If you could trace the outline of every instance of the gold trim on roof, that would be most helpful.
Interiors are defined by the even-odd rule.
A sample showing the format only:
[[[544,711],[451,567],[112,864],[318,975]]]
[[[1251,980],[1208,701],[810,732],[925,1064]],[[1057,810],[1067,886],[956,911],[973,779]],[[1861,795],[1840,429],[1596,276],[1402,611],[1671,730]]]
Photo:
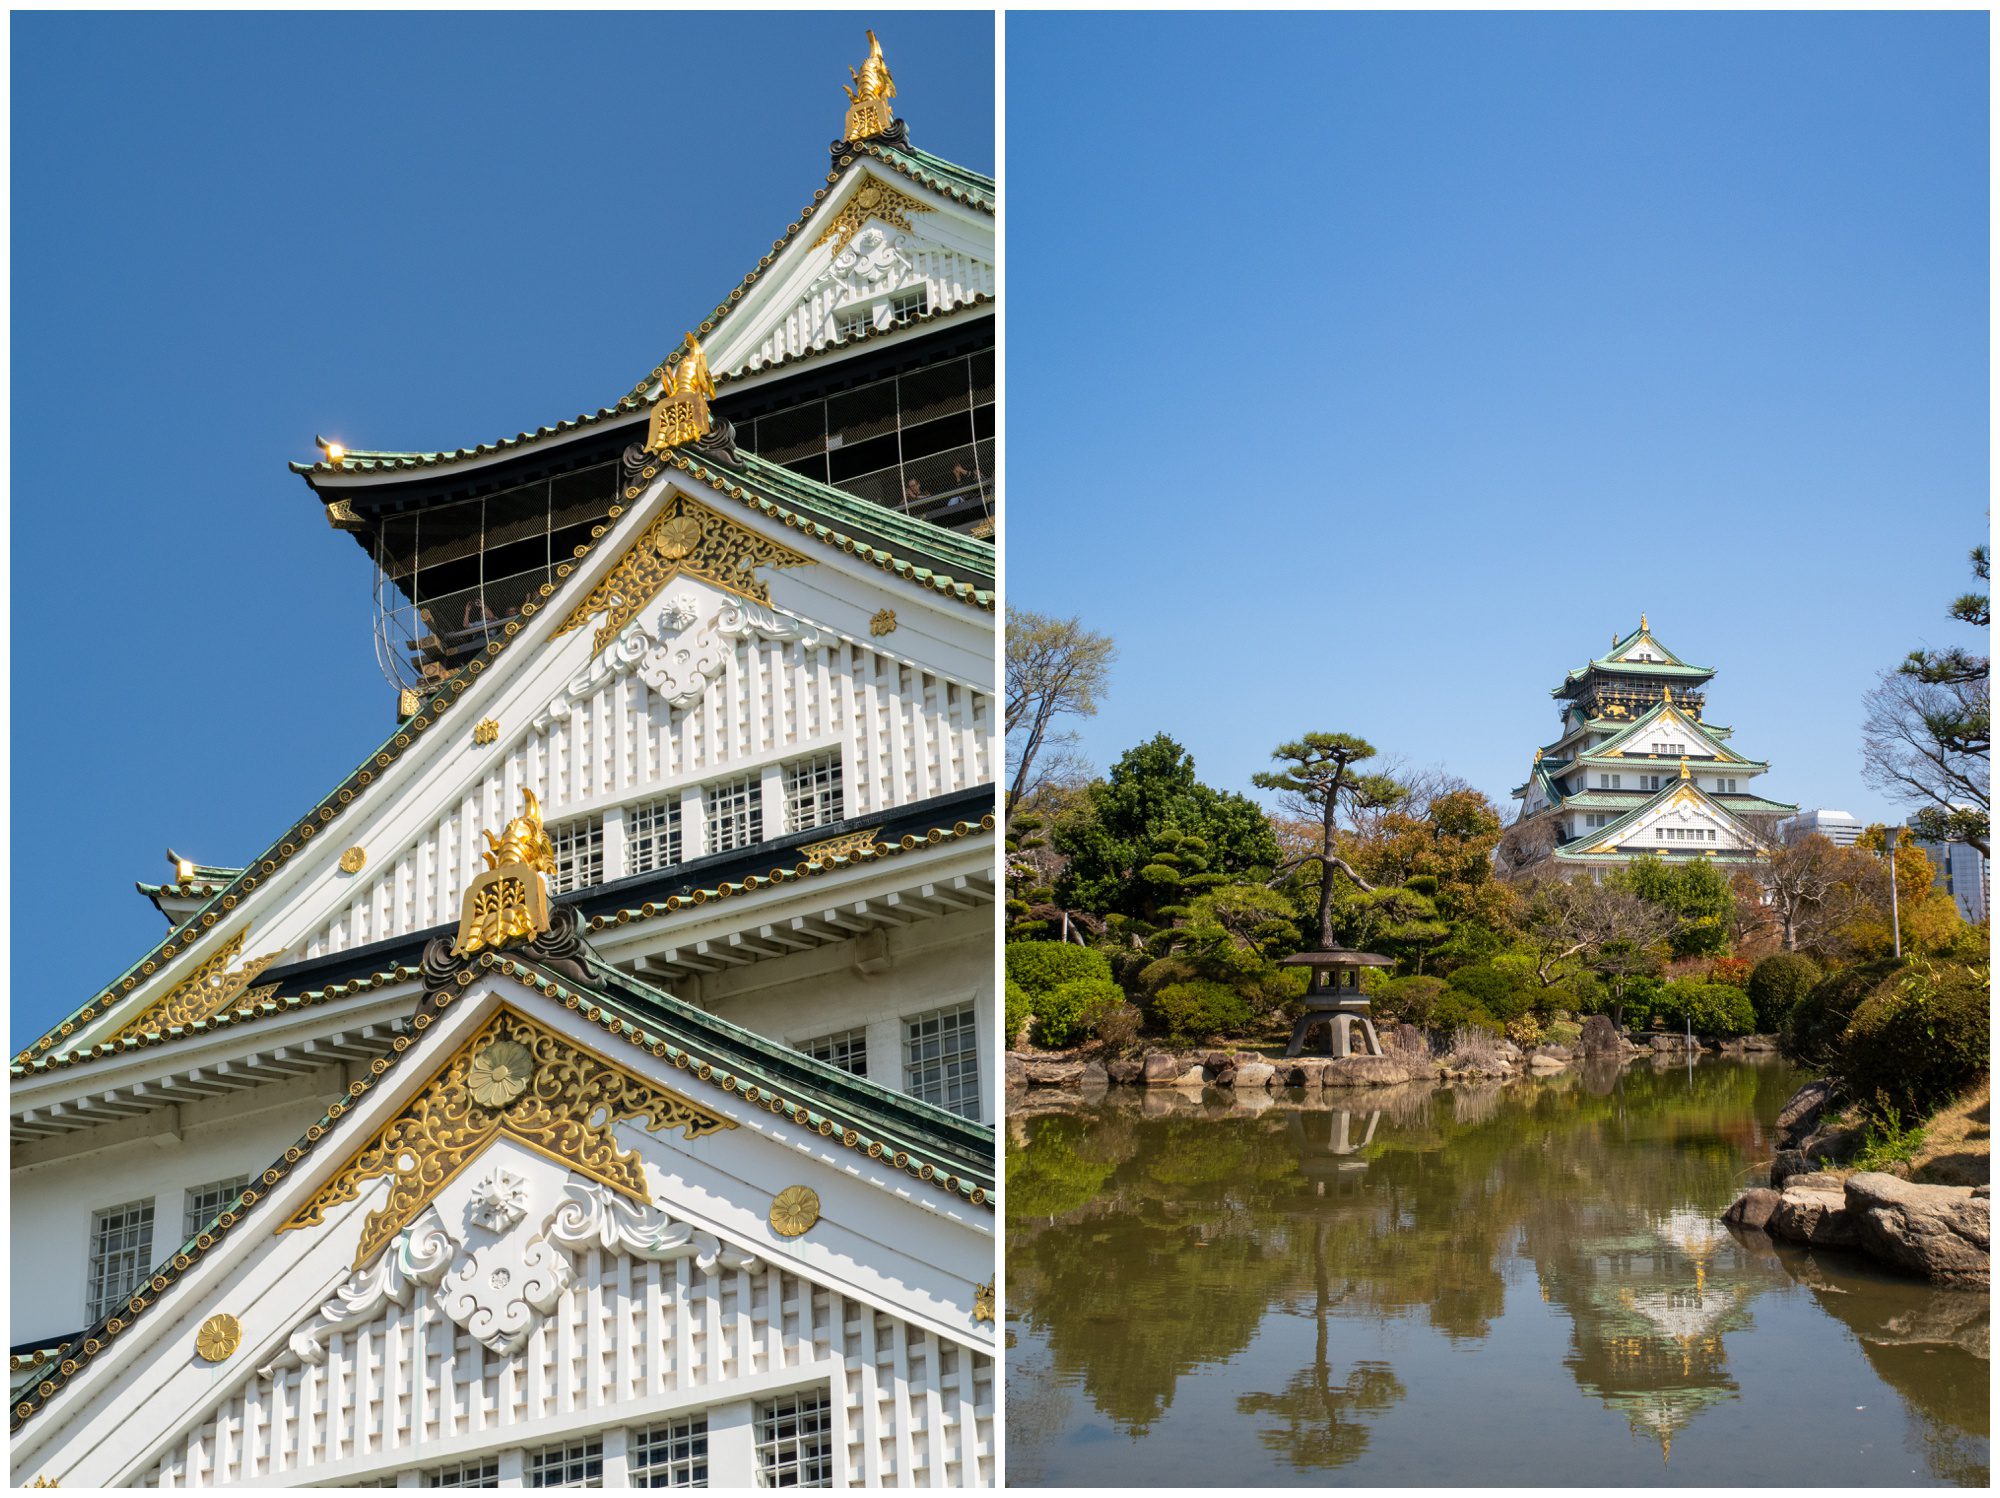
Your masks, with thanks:
[[[228,971],[244,947],[245,934],[240,931],[162,998],[153,1003],[109,1038],[114,1042],[145,1034],[162,1033],[172,1026],[184,1026],[209,1018],[240,998],[257,976],[282,954],[276,951],[246,960],[235,972]]]
[[[546,879],[557,872],[554,848],[544,829],[535,792],[523,789],[524,813],[508,822],[500,838],[483,830],[488,846],[482,855],[487,867],[473,878],[462,897],[460,926],[450,953],[455,956],[467,955],[488,947],[502,947],[548,930],[550,922]]]
[[[876,219],[893,228],[907,231],[912,229],[909,214],[934,212],[929,205],[864,173],[860,185],[837,214],[829,221],[813,244],[815,248],[833,241],[833,254],[838,255],[870,219]]]
[[[556,634],[568,633],[600,613],[605,616],[593,639],[593,650],[603,650],[667,583],[684,572],[756,602],[769,604],[768,585],[756,576],[756,569],[814,565],[813,559],[741,525],[687,495],[672,492],[660,514],[643,531],[603,578],[563,621]]]
[[[808,861],[826,862],[837,857],[849,857],[873,846],[880,840],[881,827],[849,833],[804,846],[799,851],[799,856]]]
[[[330,1207],[358,1197],[365,1182],[390,1176],[389,1196],[366,1220],[353,1263],[357,1269],[365,1266],[495,1139],[505,1136],[641,1203],[650,1203],[641,1158],[616,1143],[614,1125],[640,1119],[653,1133],[679,1127],[688,1141],[737,1125],[733,1122],[610,1062],[505,1006],[462,1045],[403,1111],[373,1134],[277,1232],[319,1224]]]

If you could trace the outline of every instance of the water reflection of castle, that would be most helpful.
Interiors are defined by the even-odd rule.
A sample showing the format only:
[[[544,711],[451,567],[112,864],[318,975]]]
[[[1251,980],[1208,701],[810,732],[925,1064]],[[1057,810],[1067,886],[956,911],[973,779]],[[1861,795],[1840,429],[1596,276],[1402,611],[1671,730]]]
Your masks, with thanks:
[[[1572,1350],[1565,1362],[1583,1390],[1624,1414],[1634,1429],[1660,1444],[1663,1461],[1670,1459],[1673,1438],[1705,1408],[1736,1397],[1738,1386],[1727,1370],[1724,1335],[1751,1324],[1747,1307],[1757,1290],[1749,1255],[1720,1226],[1693,1212],[1677,1211],[1625,1229],[1578,1236],[1569,1254],[1538,1255],[1544,1298],[1562,1304],[1572,1319]]]

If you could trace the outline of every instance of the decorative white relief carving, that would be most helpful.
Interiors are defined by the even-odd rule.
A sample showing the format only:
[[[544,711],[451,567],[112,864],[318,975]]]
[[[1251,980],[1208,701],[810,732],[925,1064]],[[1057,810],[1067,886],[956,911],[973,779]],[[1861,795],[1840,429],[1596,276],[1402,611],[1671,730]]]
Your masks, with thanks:
[[[889,232],[876,224],[861,229],[832,261],[825,276],[844,292],[843,300],[857,300],[884,294],[900,288],[911,277],[912,263],[904,252],[909,242],[902,234]]]
[[[661,635],[680,631],[694,623],[699,618],[700,606],[698,598],[692,593],[682,592],[667,601],[662,607],[659,618]]]
[[[527,1214],[527,1196],[526,1185],[522,1178],[508,1171],[496,1169],[473,1186],[469,1217],[475,1224],[495,1232],[505,1232],[520,1222]]]
[[[651,649],[659,644],[647,631],[641,622],[635,620],[595,657],[587,667],[568,682],[531,721],[531,728],[538,733],[546,731],[554,721],[567,719],[579,703],[586,701],[607,682],[631,672]]]
[[[476,1242],[460,1244],[433,1221],[400,1233],[375,1266],[355,1273],[288,1341],[288,1352],[258,1372],[270,1378],[292,1358],[321,1366],[334,1335],[354,1332],[383,1314],[389,1305],[408,1306],[417,1286],[438,1286],[438,1304],[453,1322],[497,1355],[510,1356],[524,1347],[577,1278],[577,1262],[591,1252],[663,1262],[687,1257],[700,1269],[750,1270],[762,1267],[758,1255],[678,1220],[657,1206],[636,1204],[602,1184],[572,1179],[551,1212],[544,1193],[540,1210],[530,1200],[536,1189],[519,1175],[497,1168],[473,1187],[467,1212]],[[531,1218],[541,1221],[538,1230],[525,1227]]]
[[[400,1233],[373,1267],[355,1272],[306,1324],[293,1332],[288,1342],[289,1357],[318,1366],[326,1361],[327,1345],[336,1334],[373,1322],[391,1303],[407,1307],[417,1285],[434,1285],[442,1278],[458,1245],[434,1222],[416,1224]],[[260,1376],[269,1377],[289,1360],[283,1353],[273,1363],[259,1370]]]
[[[598,1183],[570,1183],[566,1199],[551,1218],[547,1237],[580,1255],[594,1248],[604,1253],[625,1254],[657,1262],[692,1256],[698,1268],[756,1269],[761,1263],[757,1256],[676,1220],[656,1206],[640,1206]]]
[[[490,1350],[505,1357],[526,1344],[543,1317],[553,1310],[575,1275],[569,1259],[547,1240],[511,1231],[463,1257],[441,1285],[441,1304],[447,1315]]]

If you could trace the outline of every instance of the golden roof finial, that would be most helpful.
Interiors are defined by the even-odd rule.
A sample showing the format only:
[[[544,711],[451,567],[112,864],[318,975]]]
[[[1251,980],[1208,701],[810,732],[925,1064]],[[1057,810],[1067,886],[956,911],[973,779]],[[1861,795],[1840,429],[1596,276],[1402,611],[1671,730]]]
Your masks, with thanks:
[[[685,335],[684,354],[663,382],[661,399],[653,407],[646,446],[647,452],[663,452],[706,435],[712,424],[707,402],[716,392],[705,354],[691,332]]]
[[[556,874],[554,847],[544,828],[535,792],[523,789],[524,813],[508,822],[500,836],[483,830],[488,847],[483,854],[487,867],[471,881],[463,898],[459,931],[452,949],[453,955],[468,955],[481,949],[501,947],[522,938],[531,938],[549,929],[546,877]]]
[[[1691,779],[1688,757],[1682,756],[1679,761],[1680,779],[1684,781]]]
[[[1640,629],[1642,633],[1648,632],[1649,628],[1646,612],[1642,611]]]
[[[846,116],[845,140],[856,141],[879,135],[888,130],[894,119],[894,113],[889,101],[896,97],[896,87],[878,41],[871,28],[867,33],[870,46],[869,56],[859,69],[849,67],[854,86],[842,86],[851,103]]]

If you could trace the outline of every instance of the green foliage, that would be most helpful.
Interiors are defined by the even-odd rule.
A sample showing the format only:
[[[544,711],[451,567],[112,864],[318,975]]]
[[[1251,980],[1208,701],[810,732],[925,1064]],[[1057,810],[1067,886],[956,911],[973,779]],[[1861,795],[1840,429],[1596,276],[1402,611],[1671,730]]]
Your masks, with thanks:
[[[1474,1028],[1496,1033],[1501,1031],[1502,1025],[1479,1001],[1459,989],[1446,987],[1436,998],[1432,1006],[1428,1028],[1448,1035],[1461,1029]]]
[[[1884,979],[1857,1007],[1840,1040],[1837,1068],[1847,1088],[1885,1127],[1896,1116],[1922,1118],[1946,1104],[1987,1073],[1990,1062],[1990,968],[1917,961]]]
[[[1035,1020],[1032,1033],[1037,1044],[1052,1048],[1065,1046],[1096,1036],[1100,1023],[1115,1010],[1125,1006],[1124,992],[1106,976],[1072,980],[1031,998]]]
[[[1755,1015],[1748,993],[1736,986],[1683,977],[1663,985],[1655,1011],[1668,1029],[1690,1028],[1700,1036],[1734,1037],[1751,1033],[1755,1027]]]
[[[1912,1159],[1925,1144],[1926,1130],[1918,1123],[1905,1124],[1902,1110],[1884,1095],[1878,1095],[1877,1099],[1864,1109],[1865,1125],[1862,1145],[1849,1162],[1857,1171],[1880,1171]]]
[[[1787,1057],[1811,1067],[1827,1067],[1837,1062],[1844,1033],[1856,1010],[1872,991],[1901,966],[1891,959],[1857,965],[1827,975],[1792,1006],[1780,1035],[1780,1048]]]
[[[1224,983],[1196,979],[1166,984],[1153,998],[1153,1016],[1176,1044],[1197,1041],[1213,1035],[1229,1037],[1243,1034],[1254,1021],[1253,1011],[1242,995]]]
[[[1218,791],[1196,780],[1193,760],[1177,742],[1163,733],[1122,755],[1106,779],[1089,786],[1081,813],[1061,820],[1051,833],[1051,843],[1069,862],[1055,889],[1064,906],[1101,915],[1119,914],[1155,924],[1161,904],[1159,886],[1137,877],[1141,869],[1162,864],[1160,852],[1175,853],[1168,836],[1198,839],[1204,872],[1232,878],[1274,868],[1279,858],[1276,839],[1261,808],[1242,795]]]
[[[1033,1010],[1033,1001],[1027,990],[1014,980],[1008,979],[1005,983],[1005,1042],[1010,1047],[1019,1042]]]
[[[1406,1022],[1421,1028],[1431,1028],[1433,1009],[1447,987],[1444,980],[1434,976],[1409,976],[1378,983],[1369,994],[1376,1022]]]
[[[1066,983],[1088,979],[1111,979],[1110,961],[1102,952],[1068,943],[1050,942],[1015,942],[1005,947],[1005,972],[1009,983],[1017,984],[1033,998],[1039,998]]]
[[[1810,958],[1791,952],[1779,952],[1765,958],[1756,965],[1749,978],[1748,989],[1759,1031],[1774,1033],[1780,1029],[1793,1008],[1822,978],[1821,970]]]
[[[1572,1049],[1581,1040],[1582,1026],[1573,1020],[1559,1019],[1550,1021],[1544,1026],[1543,1037],[1546,1042]]]
[[[1648,855],[1606,876],[1606,885],[1627,890],[1673,914],[1676,924],[1669,938],[1669,949],[1674,957],[1717,956],[1727,953],[1735,896],[1729,882],[1717,866],[1705,860],[1671,863]]]

